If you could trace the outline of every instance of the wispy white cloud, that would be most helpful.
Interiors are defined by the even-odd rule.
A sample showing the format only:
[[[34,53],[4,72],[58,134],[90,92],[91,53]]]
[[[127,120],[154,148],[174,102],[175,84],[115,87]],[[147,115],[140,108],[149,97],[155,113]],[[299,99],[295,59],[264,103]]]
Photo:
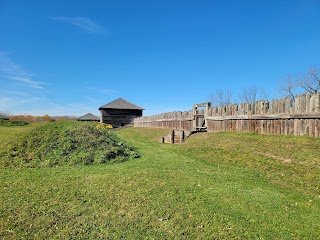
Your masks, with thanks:
[[[96,104],[88,102],[86,103],[61,103],[53,102],[50,100],[44,98],[30,97],[23,98],[7,96],[0,96],[0,112],[7,112],[11,115],[15,115],[26,114],[42,116],[47,114],[51,116],[81,116],[89,112],[95,115],[99,116],[98,106]]]
[[[31,86],[29,87],[42,89],[43,87],[42,88],[43,83],[38,81],[35,81],[31,78],[35,75],[26,71],[23,67],[16,63],[10,58],[6,52],[0,51],[0,77],[5,77],[5,78],[17,81],[23,82]]]
[[[45,87],[39,86],[43,83],[40,82],[37,82],[32,80],[28,77],[7,77],[7,78],[18,81],[24,82],[28,84],[33,88],[43,89]]]
[[[83,17],[69,17],[60,16],[56,17],[50,17],[50,19],[57,21],[63,22],[77,27],[89,33],[105,33],[106,31],[106,29],[101,25],[89,18]]]
[[[38,101],[41,99],[36,97],[27,98],[23,98],[7,97],[6,96],[4,97],[1,96],[0,99],[0,108],[3,110],[10,110],[14,107],[20,107],[27,103],[34,102],[34,101]]]
[[[35,97],[34,98],[26,99],[20,101],[21,104],[23,104],[27,103],[41,100],[41,98]]]
[[[51,107],[44,107],[42,105],[38,107],[33,107],[32,110],[25,110],[27,114],[38,115],[43,115],[47,114],[51,116],[81,116],[89,112],[94,114],[95,115],[99,115],[99,113],[98,109],[95,105],[76,103],[65,104],[47,103],[49,104],[47,105]]]
[[[0,93],[3,95],[9,94],[13,94],[18,95],[16,94],[21,95],[27,95],[27,93],[17,91],[13,91],[4,89],[0,89]]]
[[[3,110],[8,110],[11,104],[12,99],[7,97],[0,97],[0,109]]]
[[[99,92],[105,94],[109,95],[113,95],[115,92],[114,90],[106,89],[98,89]]]
[[[90,102],[97,103],[101,103],[102,102],[101,99],[97,99],[89,97],[85,97],[85,99],[89,100]]]
[[[83,91],[87,93],[89,93],[97,94],[97,93],[110,96],[114,96],[115,93],[117,93],[117,91],[111,89],[103,88],[91,87],[87,87],[89,88],[83,88],[78,90]]]
[[[27,74],[23,68],[19,65],[13,62],[10,58],[6,52],[0,51],[0,73],[8,75],[14,75],[18,73],[21,75],[27,75]]]

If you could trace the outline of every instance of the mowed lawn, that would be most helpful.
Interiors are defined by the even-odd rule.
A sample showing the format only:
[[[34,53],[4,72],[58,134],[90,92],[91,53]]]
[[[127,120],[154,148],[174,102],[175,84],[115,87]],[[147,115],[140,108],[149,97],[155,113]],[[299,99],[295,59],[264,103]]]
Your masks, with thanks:
[[[247,133],[199,133],[191,135],[185,143],[180,145],[163,144],[159,143],[160,137],[165,135],[170,131],[161,129],[135,128],[127,128],[116,131],[119,136],[138,149],[142,157],[124,163],[109,165],[83,166],[34,169],[0,169],[0,239],[15,239],[19,238],[36,239],[98,239],[229,239],[320,239],[320,138],[286,136],[262,135]],[[4,140],[27,129],[27,127],[4,128],[0,127],[0,148]]]

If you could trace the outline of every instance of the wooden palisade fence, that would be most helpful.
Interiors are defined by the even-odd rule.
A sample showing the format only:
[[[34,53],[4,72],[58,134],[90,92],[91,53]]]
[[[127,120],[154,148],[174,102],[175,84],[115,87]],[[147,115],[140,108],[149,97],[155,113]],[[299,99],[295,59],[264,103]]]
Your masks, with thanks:
[[[320,137],[320,93],[317,93],[312,96],[308,94],[304,95],[298,95],[294,101],[290,98],[268,101],[257,101],[253,103],[244,103],[231,105],[215,108],[207,108],[205,111],[206,130],[210,132],[230,131],[247,132],[253,132],[265,134],[304,135]],[[176,129],[190,131],[194,131],[193,125],[195,118],[194,110],[189,111],[165,113],[157,115],[135,118],[134,123],[134,127],[142,127],[163,128]]]

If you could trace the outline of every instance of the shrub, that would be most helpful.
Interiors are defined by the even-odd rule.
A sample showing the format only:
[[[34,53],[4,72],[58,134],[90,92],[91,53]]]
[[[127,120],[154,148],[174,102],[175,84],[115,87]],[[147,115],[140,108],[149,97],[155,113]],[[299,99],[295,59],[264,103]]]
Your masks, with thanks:
[[[26,121],[20,120],[2,120],[1,118],[0,122],[0,126],[24,126],[28,124],[30,124]]]
[[[10,116],[10,121],[14,121],[18,120],[23,121],[30,123],[41,122],[52,122],[56,120],[52,117],[46,114],[47,115],[42,116],[24,115],[22,115]]]
[[[129,146],[120,139],[112,132],[104,128],[99,129],[89,123],[79,122],[51,122],[34,128],[18,137],[8,144],[4,149],[0,150],[0,165],[5,166],[28,167],[49,167],[65,165],[80,165],[97,164],[115,162],[122,162],[134,158],[139,157],[139,155],[133,148]]]

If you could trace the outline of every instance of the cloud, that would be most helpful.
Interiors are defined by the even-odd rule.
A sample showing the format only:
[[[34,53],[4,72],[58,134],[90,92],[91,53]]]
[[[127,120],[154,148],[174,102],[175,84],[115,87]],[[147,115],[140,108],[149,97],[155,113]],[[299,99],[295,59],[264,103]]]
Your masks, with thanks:
[[[50,17],[50,19],[57,21],[63,22],[77,27],[89,33],[102,33],[106,32],[106,29],[105,28],[89,18],[83,17],[69,17],[60,16],[56,17]]]
[[[79,89],[80,91],[84,91],[88,93],[88,92],[96,94],[98,93],[106,95],[112,96],[116,93],[118,93],[115,90],[103,88],[92,87],[88,87],[88,88]]]
[[[0,97],[0,107],[3,111],[3,109],[6,110],[10,107],[10,103],[12,102],[12,99],[7,97]]]
[[[41,116],[47,114],[51,116],[81,116],[89,112],[99,116],[98,106],[94,103],[90,102],[78,103],[80,102],[68,103],[64,103],[58,102],[44,98],[35,97],[29,96],[12,96],[10,95],[6,96],[2,96],[0,93],[0,112],[8,112],[12,115],[28,114],[33,115],[37,115]]]
[[[0,51],[0,72],[5,73],[10,75],[15,73],[17,72],[25,74],[23,73],[25,73],[23,69],[17,64],[16,64],[9,58],[7,53],[2,51]]]
[[[114,90],[106,89],[98,89],[99,92],[104,94],[112,96],[115,92]]]
[[[99,112],[97,107],[93,105],[87,104],[76,103],[64,104],[48,103],[48,107],[38,106],[40,107],[32,107],[32,109],[24,109],[24,110],[27,114],[38,115],[43,115],[47,114],[51,116],[81,116],[89,112],[94,114],[95,115],[99,115]]]
[[[40,98],[24,98],[24,99],[12,97],[0,97],[0,108],[6,110],[10,110],[14,107],[18,106],[18,107],[27,103],[28,103],[40,100]]]
[[[27,83],[33,88],[43,89],[43,87],[39,85],[43,83],[39,82],[33,81],[28,77],[6,77],[13,80],[24,82]]]
[[[23,67],[16,63],[10,58],[6,52],[0,51],[0,77],[4,77],[8,79],[9,79],[26,83],[31,87],[33,88],[37,88],[41,89],[44,88],[40,85],[44,84],[41,82],[35,81],[31,78],[35,75],[27,72]]]
[[[41,98],[34,97],[34,98],[27,99],[21,100],[21,104],[23,104],[36,101],[40,100]]]
[[[90,102],[97,103],[101,103],[102,102],[101,99],[97,99],[89,97],[85,97],[85,99],[89,100]]]
[[[0,89],[0,93],[3,95],[9,94],[22,95],[27,95],[27,94],[23,92],[13,91],[2,89]]]

